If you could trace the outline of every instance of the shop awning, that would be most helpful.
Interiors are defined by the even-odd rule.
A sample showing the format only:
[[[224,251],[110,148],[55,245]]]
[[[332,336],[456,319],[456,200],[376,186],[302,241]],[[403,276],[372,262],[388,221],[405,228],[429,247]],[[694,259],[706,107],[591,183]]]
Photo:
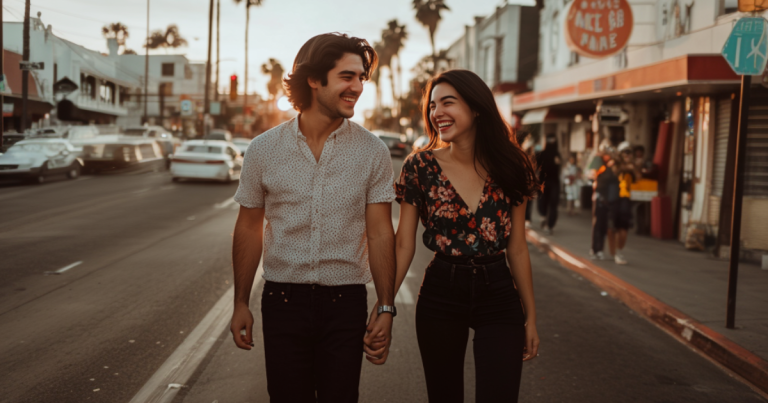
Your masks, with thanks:
[[[522,125],[539,124],[544,122],[549,112],[549,108],[543,108],[539,109],[535,109],[527,112],[523,117],[521,123]]]

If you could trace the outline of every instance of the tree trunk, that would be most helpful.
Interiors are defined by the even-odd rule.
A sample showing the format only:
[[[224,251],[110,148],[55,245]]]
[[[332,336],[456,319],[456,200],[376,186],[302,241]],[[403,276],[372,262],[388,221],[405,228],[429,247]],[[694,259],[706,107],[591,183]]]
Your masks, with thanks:
[[[248,103],[248,41],[249,31],[250,9],[250,3],[246,0],[246,12],[245,47],[245,61],[244,84],[243,109],[243,128],[245,131],[245,121],[246,107]]]
[[[23,51],[22,60],[26,62],[29,61],[30,53],[29,45],[30,37],[30,0],[25,0],[25,10],[23,26]],[[21,126],[21,130],[22,134],[26,130],[28,122],[28,108],[27,104],[28,100],[28,90],[29,70],[22,70],[22,103]]]
[[[396,91],[396,87],[394,75],[394,67],[392,67],[392,62],[390,62],[389,70],[389,74],[390,78],[392,94],[393,104],[392,108],[393,116],[400,116],[397,114],[398,108],[398,97]]]
[[[432,74],[436,74],[437,70],[437,57],[435,45],[434,36],[435,32],[432,30],[430,30],[430,38],[432,50],[433,69]]]

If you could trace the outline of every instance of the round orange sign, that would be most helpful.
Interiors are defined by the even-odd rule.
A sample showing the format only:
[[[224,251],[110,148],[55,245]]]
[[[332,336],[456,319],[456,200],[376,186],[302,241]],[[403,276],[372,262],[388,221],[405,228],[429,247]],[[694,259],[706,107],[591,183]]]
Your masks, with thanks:
[[[633,17],[631,7],[626,0],[573,0],[565,21],[565,36],[569,47],[580,55],[591,58],[604,58],[612,55],[622,50],[626,45],[631,35],[633,26]]]

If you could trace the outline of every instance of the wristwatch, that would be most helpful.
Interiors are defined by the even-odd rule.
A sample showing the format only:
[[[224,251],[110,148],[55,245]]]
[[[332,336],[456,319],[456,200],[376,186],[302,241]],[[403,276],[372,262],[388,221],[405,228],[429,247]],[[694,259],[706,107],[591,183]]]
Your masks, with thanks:
[[[397,316],[397,311],[395,306],[385,305],[383,305],[378,307],[377,314],[388,313],[390,313],[393,317]]]

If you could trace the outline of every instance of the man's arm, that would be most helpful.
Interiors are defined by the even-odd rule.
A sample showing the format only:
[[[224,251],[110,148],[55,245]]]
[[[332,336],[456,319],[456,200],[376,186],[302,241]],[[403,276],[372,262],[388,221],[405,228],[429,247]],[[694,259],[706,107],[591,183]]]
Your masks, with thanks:
[[[395,239],[391,216],[391,203],[375,203],[366,205],[366,228],[368,243],[370,267],[378,299],[379,305],[394,305],[396,269],[395,256]],[[369,325],[369,332],[366,336],[366,348],[367,358],[370,362],[380,365],[386,362],[389,347],[391,340],[392,314],[382,314],[377,317],[374,323]],[[374,338],[385,338],[386,346],[374,351],[370,347]]]
[[[232,255],[234,272],[234,310],[230,328],[235,343],[240,349],[250,350],[253,345],[252,330],[254,320],[249,308],[249,301],[254,278],[261,258],[263,246],[263,230],[264,208],[247,208],[241,206],[234,230]],[[247,332],[244,336],[240,334],[243,329]]]

